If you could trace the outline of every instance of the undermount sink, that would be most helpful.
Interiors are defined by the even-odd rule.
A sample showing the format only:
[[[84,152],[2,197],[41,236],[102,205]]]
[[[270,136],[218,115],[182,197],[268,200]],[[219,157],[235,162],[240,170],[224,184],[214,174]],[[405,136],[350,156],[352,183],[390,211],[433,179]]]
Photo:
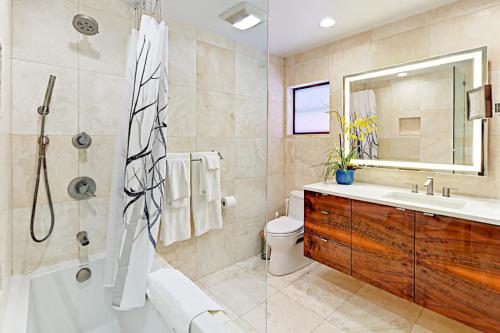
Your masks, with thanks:
[[[392,199],[401,201],[405,201],[409,203],[417,204],[430,205],[438,207],[456,209],[460,209],[464,207],[466,203],[465,201],[459,199],[449,198],[437,196],[432,196],[424,194],[408,193],[394,191],[387,193],[384,197],[388,199]]]

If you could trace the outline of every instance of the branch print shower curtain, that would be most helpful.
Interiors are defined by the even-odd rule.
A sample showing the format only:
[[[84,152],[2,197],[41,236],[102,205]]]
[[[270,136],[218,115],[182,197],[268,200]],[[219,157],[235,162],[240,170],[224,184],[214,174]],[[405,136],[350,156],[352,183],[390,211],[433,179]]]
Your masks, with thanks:
[[[166,175],[166,126],[165,122],[168,104],[167,65],[168,29],[164,22],[158,24],[154,18],[142,15],[140,30],[132,30],[127,65],[125,93],[126,108],[123,112],[116,152],[111,194],[106,254],[105,285],[112,288],[112,303],[115,308],[124,310],[144,305],[147,280],[153,262],[161,213],[163,207],[164,183]]]

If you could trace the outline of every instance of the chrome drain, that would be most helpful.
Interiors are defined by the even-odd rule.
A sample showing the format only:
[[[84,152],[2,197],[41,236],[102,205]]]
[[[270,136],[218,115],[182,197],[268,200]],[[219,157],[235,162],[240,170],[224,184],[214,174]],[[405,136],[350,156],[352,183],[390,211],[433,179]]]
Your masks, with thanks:
[[[86,267],[82,268],[76,273],[76,280],[81,283],[85,282],[85,281],[89,280],[92,275],[92,273],[90,269]]]

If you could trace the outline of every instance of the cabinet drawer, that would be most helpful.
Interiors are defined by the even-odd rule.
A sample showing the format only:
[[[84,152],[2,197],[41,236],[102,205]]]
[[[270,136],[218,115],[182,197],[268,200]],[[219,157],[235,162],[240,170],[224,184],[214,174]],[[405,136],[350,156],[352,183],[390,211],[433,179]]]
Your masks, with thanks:
[[[325,194],[315,192],[305,191],[305,206],[315,210],[328,212],[336,214],[342,216],[351,217],[351,200],[346,198]]]
[[[351,251],[350,247],[338,243],[323,237],[318,236],[308,232],[305,232],[304,237],[304,255],[312,259],[328,266],[344,273],[349,274],[351,273]]]
[[[351,219],[348,217],[339,215],[321,210],[316,210],[306,206],[305,209],[305,214],[304,227],[306,232],[311,232],[323,236],[347,246],[351,246]]]

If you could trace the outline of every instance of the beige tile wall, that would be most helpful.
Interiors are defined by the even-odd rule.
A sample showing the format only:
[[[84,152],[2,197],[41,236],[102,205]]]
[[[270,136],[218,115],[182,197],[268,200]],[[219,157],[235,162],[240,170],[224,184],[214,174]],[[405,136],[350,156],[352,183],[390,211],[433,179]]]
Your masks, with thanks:
[[[285,59],[285,81],[287,86],[321,80],[330,80],[332,107],[342,108],[342,79],[345,75],[385,66],[487,45],[490,64],[490,76],[494,91],[494,96],[500,96],[500,40],[497,35],[500,28],[500,0],[462,0],[447,6],[362,33]],[[455,193],[479,196],[500,198],[500,117],[496,115],[489,122],[489,173],[487,177],[480,177],[382,169],[364,169],[357,172],[356,177],[360,181],[399,186],[403,186],[409,181],[422,183],[426,176],[431,175],[436,178],[436,189],[445,186],[458,188]],[[312,167],[323,159],[328,148],[336,143],[336,133],[329,136],[287,136],[285,140],[285,191],[301,187],[305,184],[318,181],[321,169]]]
[[[284,59],[276,56],[270,56],[269,61],[268,83],[269,81],[268,107],[268,180],[267,201],[268,219],[274,219],[277,211],[282,216],[285,212],[285,201],[287,194],[285,191],[285,155],[284,114]]]
[[[13,0],[12,55],[12,195],[13,199],[12,226],[13,245],[12,249],[13,273],[29,272],[37,268],[78,257],[78,247],[75,237],[78,230],[88,230],[90,241],[89,253],[104,251],[112,161],[117,130],[118,114],[122,102],[123,80],[128,34],[132,25],[132,12],[124,2],[119,0],[102,1],[90,1],[50,0],[42,2],[34,0]],[[54,233],[47,242],[36,244],[29,238],[29,224],[35,176],[37,144],[40,122],[36,109],[42,102],[49,74],[57,75],[46,132],[51,137],[47,155],[48,171],[56,219]],[[91,200],[76,202],[67,195],[67,186],[70,180],[80,175],[93,177],[97,184],[97,197]],[[92,16],[98,21],[100,33],[95,36],[84,36],[76,32],[71,25],[72,18],[77,12]],[[50,221],[45,189],[40,186],[36,222],[41,235],[48,226]],[[71,139],[73,135],[82,131],[89,133],[94,140],[89,150],[79,151],[72,146]]]
[[[104,251],[105,245],[110,185],[119,111],[122,100],[122,87],[128,34],[133,22],[133,14],[123,1],[49,0],[43,3],[33,0],[13,0],[13,78],[12,156],[13,162],[13,273],[27,272],[39,267],[74,258],[79,254],[75,236],[78,230],[88,230],[91,253]],[[265,223],[267,160],[267,58],[265,54],[196,27],[167,19],[169,26],[169,63],[170,105],[168,119],[168,151],[173,152],[216,150],[222,152],[222,195],[235,195],[238,201],[237,207],[224,212],[224,228],[194,239],[167,247],[160,246],[158,250],[168,261],[194,279],[204,276],[254,255],[260,251],[259,232]],[[57,76],[51,112],[47,120],[47,133],[51,140],[48,151],[49,176],[55,205],[56,225],[54,233],[48,242],[35,245],[29,238],[29,218],[35,172],[37,135],[40,123],[35,109],[41,102],[49,73]],[[67,194],[67,183],[78,175],[93,177],[97,184],[97,198],[76,203]],[[82,13],[95,17],[101,32],[95,36],[82,36],[71,27],[72,16]],[[93,144],[88,150],[78,151],[71,145],[71,136],[84,130],[93,136]],[[41,229],[50,223],[46,197],[41,190],[37,221]]]
[[[453,95],[453,68],[448,68],[436,72],[414,75],[404,78],[395,78],[382,81],[360,83],[355,89],[356,91],[370,89],[375,93],[377,108],[379,151],[380,159],[385,160],[415,161],[431,163],[453,164],[454,153],[453,148],[454,104]],[[409,119],[419,119],[413,133],[405,133],[402,129],[402,121]],[[472,145],[471,140],[463,143],[469,152]]]
[[[234,195],[238,201],[236,207],[223,211],[223,230],[211,231],[198,238],[174,244],[167,247],[159,246],[158,251],[169,262],[193,279],[198,279],[256,254],[260,251],[259,231],[263,229],[266,217],[267,151],[267,58],[265,53],[246,47],[226,38],[200,28],[167,19],[169,26],[169,65],[171,100],[168,119],[168,149],[172,152],[184,152],[218,150],[224,157],[221,168],[222,189],[223,195]]]
[[[11,101],[10,95],[11,91],[11,25],[11,5],[9,1],[2,1],[0,4],[0,180],[0,220],[0,290],[3,290],[3,283],[8,278],[10,271],[10,230],[11,184],[10,131]]]

